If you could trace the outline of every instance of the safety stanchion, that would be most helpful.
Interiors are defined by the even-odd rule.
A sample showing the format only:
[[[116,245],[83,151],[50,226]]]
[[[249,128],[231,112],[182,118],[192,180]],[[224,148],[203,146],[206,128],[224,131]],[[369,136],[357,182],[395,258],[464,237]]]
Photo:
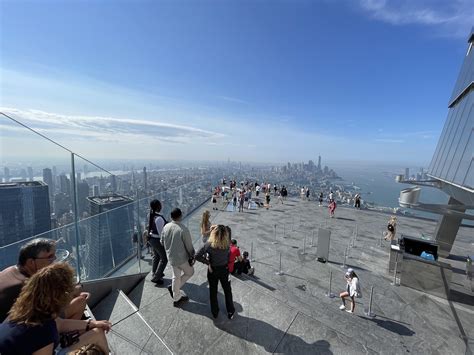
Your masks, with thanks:
[[[365,315],[370,318],[374,318],[376,314],[372,313],[372,304],[373,294],[374,286],[371,286],[371,291],[370,295],[369,304],[367,311],[366,313],[365,311]]]
[[[274,226],[274,239],[273,244],[278,244],[277,238],[277,234],[276,229],[277,225],[275,223]]]
[[[284,274],[282,270],[282,264],[281,253],[279,253],[279,271],[275,274],[279,275],[283,275]]]
[[[399,255],[397,252],[396,257],[394,271],[394,275],[393,282],[391,282],[391,285],[394,286],[400,286],[397,283],[398,264],[398,255]]]
[[[332,271],[330,271],[329,284],[329,288],[327,294],[326,292],[326,296],[330,298],[334,298],[336,294],[332,293]]]
[[[304,235],[303,246],[303,250],[302,255],[305,255],[306,253],[306,235]]]
[[[312,235],[310,245],[310,247],[313,247],[314,239],[314,228],[312,231]]]
[[[284,223],[284,232],[283,237],[285,240],[286,236],[286,223]]]
[[[343,264],[342,263],[341,268],[346,268],[346,264],[347,252],[347,247],[344,251],[344,255]]]
[[[253,246],[253,242],[251,242],[251,250],[250,257],[250,261],[253,262],[255,261],[254,252]]]

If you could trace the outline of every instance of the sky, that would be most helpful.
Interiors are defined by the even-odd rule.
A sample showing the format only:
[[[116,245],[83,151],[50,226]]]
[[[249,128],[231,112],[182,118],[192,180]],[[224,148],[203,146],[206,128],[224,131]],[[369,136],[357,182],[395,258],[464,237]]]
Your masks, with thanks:
[[[467,38],[474,23],[473,0],[363,0],[267,1],[261,0],[217,1],[132,1],[108,0],[86,1],[45,1],[0,0],[0,110],[68,148],[90,159],[226,160],[252,162],[316,161],[319,154],[326,161],[406,162],[428,166],[447,116],[447,105],[467,49]],[[0,153],[4,156],[53,156],[65,153],[50,143],[36,138],[32,133],[0,116]]]

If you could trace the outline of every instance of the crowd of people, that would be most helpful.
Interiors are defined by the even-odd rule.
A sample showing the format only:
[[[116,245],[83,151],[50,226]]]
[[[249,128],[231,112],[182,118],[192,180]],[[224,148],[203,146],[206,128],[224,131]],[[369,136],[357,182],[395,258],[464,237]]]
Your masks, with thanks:
[[[0,272],[0,323],[0,354],[26,354],[43,355],[71,353],[75,350],[94,347],[98,354],[108,354],[109,350],[105,334],[112,328],[108,320],[93,320],[84,313],[90,294],[82,290],[82,285],[76,283],[73,269],[67,263],[57,262],[55,241],[47,239],[36,239],[23,245],[19,253],[18,263]],[[241,252],[229,226],[212,224],[209,210],[204,211],[200,224],[201,246],[195,251],[189,229],[182,222],[183,215],[179,208],[173,208],[170,222],[161,214],[162,206],[161,201],[151,200],[147,226],[143,236],[153,255],[151,281],[159,286],[164,284],[164,274],[167,264],[171,265],[172,281],[167,287],[174,306],[179,307],[190,298],[183,292],[183,285],[194,275],[194,265],[196,261],[206,264],[211,313],[214,318],[218,318],[219,310],[217,292],[219,282],[224,292],[227,317],[231,320],[235,313],[230,278],[231,274],[238,275],[242,274],[253,275],[255,270],[250,264],[248,251]],[[216,206],[219,199],[226,206],[232,201],[233,209],[242,212],[254,202],[259,206],[270,208],[271,195],[278,197],[278,202],[284,203],[288,194],[287,187],[268,184],[242,182],[238,188],[236,181],[231,181],[228,187],[224,178],[221,186],[217,186],[212,195],[213,209],[220,209]],[[341,309],[346,309],[345,303],[348,298],[351,306],[348,312],[354,313],[356,297],[361,297],[359,278],[350,268],[345,275],[347,286],[345,291],[340,293]],[[388,224],[385,238],[391,240],[395,237],[396,217],[392,216]],[[334,195],[331,190],[327,197],[330,216],[334,217],[336,206]],[[310,190],[305,187],[301,189],[301,199],[310,199]],[[265,204],[259,205],[259,194],[265,195]],[[355,207],[360,209],[360,195],[356,195]],[[320,207],[323,202],[323,192],[318,195]]]

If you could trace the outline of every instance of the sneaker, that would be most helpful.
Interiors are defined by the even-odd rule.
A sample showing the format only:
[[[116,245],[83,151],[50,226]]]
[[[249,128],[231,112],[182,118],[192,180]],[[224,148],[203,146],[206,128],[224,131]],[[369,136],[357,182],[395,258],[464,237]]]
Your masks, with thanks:
[[[235,311],[231,312],[229,312],[228,315],[227,314],[229,320],[233,319]]]
[[[189,301],[189,297],[186,295],[185,295],[181,297],[179,301],[184,302]]]
[[[342,305],[338,308],[341,310],[345,310],[346,309],[345,305]]]
[[[347,310],[345,311],[351,314],[353,314],[353,311],[351,310]]]
[[[173,294],[172,287],[170,284],[167,288],[172,299],[173,297],[174,299]]]
[[[218,317],[218,312],[216,313],[212,313],[214,319],[217,319]]]
[[[157,285],[163,285],[164,283],[165,282],[161,279],[156,279],[154,278],[150,281],[156,284]]]
[[[185,302],[189,300],[189,297],[187,296],[182,296],[178,301],[174,301],[173,304],[174,307],[178,307]]]

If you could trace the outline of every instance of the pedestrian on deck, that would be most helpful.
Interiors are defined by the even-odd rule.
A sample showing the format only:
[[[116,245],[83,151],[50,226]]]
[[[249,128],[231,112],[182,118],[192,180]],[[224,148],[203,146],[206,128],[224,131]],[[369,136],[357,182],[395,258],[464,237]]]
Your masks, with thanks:
[[[214,318],[218,318],[219,308],[217,296],[218,284],[220,282],[225,295],[227,315],[229,319],[233,318],[235,312],[228,268],[230,250],[229,243],[229,239],[224,225],[216,225],[211,227],[211,233],[208,242],[201,247],[196,254],[196,260],[208,265],[208,269],[207,276],[209,284],[211,312]]]
[[[329,211],[330,218],[333,218],[335,214],[335,211],[337,206],[335,200],[332,200],[329,205],[328,207]]]
[[[342,304],[339,308],[353,314],[355,309],[355,298],[359,298],[363,296],[360,289],[360,283],[358,277],[352,268],[349,268],[345,275],[345,279],[347,284],[346,287],[346,291],[340,293],[340,297],[342,302]],[[351,304],[350,310],[346,310],[345,299],[347,297],[349,297]]]
[[[162,209],[162,205],[160,201],[155,199],[150,202],[150,209],[148,225],[149,238],[149,242],[153,249],[152,270],[152,277],[151,281],[159,285],[163,285],[164,283],[163,279],[164,275],[164,271],[168,262],[167,256],[164,248],[160,241],[160,238],[163,228],[167,222],[165,218],[159,213]]]
[[[310,190],[308,186],[306,189],[306,198],[309,202],[310,193]]]
[[[207,210],[203,212],[203,213],[200,226],[201,235],[201,239],[203,243],[206,243],[209,237],[210,233],[210,229],[211,225],[210,220],[210,212]]]
[[[189,297],[182,293],[181,288],[185,283],[194,273],[194,255],[195,251],[193,245],[191,235],[187,227],[181,223],[182,219],[182,211],[178,208],[174,208],[171,213],[171,217],[172,221],[166,225],[163,229],[161,241],[168,255],[168,258],[171,265],[173,274],[172,281],[172,285],[168,286],[168,290],[173,300],[173,305],[178,308],[182,302],[189,300]]]
[[[391,241],[395,239],[396,229],[397,221],[397,217],[392,215],[389,220],[387,226],[387,231],[384,232],[384,239],[387,240]]]
[[[319,197],[319,206],[322,206],[323,202],[323,192],[320,192]]]
[[[361,203],[361,197],[359,193],[356,193],[354,197],[355,203],[355,207],[356,209],[360,209]]]
[[[268,189],[265,195],[266,203],[266,209],[268,210],[270,206],[270,202],[271,198],[270,196],[270,192]]]

